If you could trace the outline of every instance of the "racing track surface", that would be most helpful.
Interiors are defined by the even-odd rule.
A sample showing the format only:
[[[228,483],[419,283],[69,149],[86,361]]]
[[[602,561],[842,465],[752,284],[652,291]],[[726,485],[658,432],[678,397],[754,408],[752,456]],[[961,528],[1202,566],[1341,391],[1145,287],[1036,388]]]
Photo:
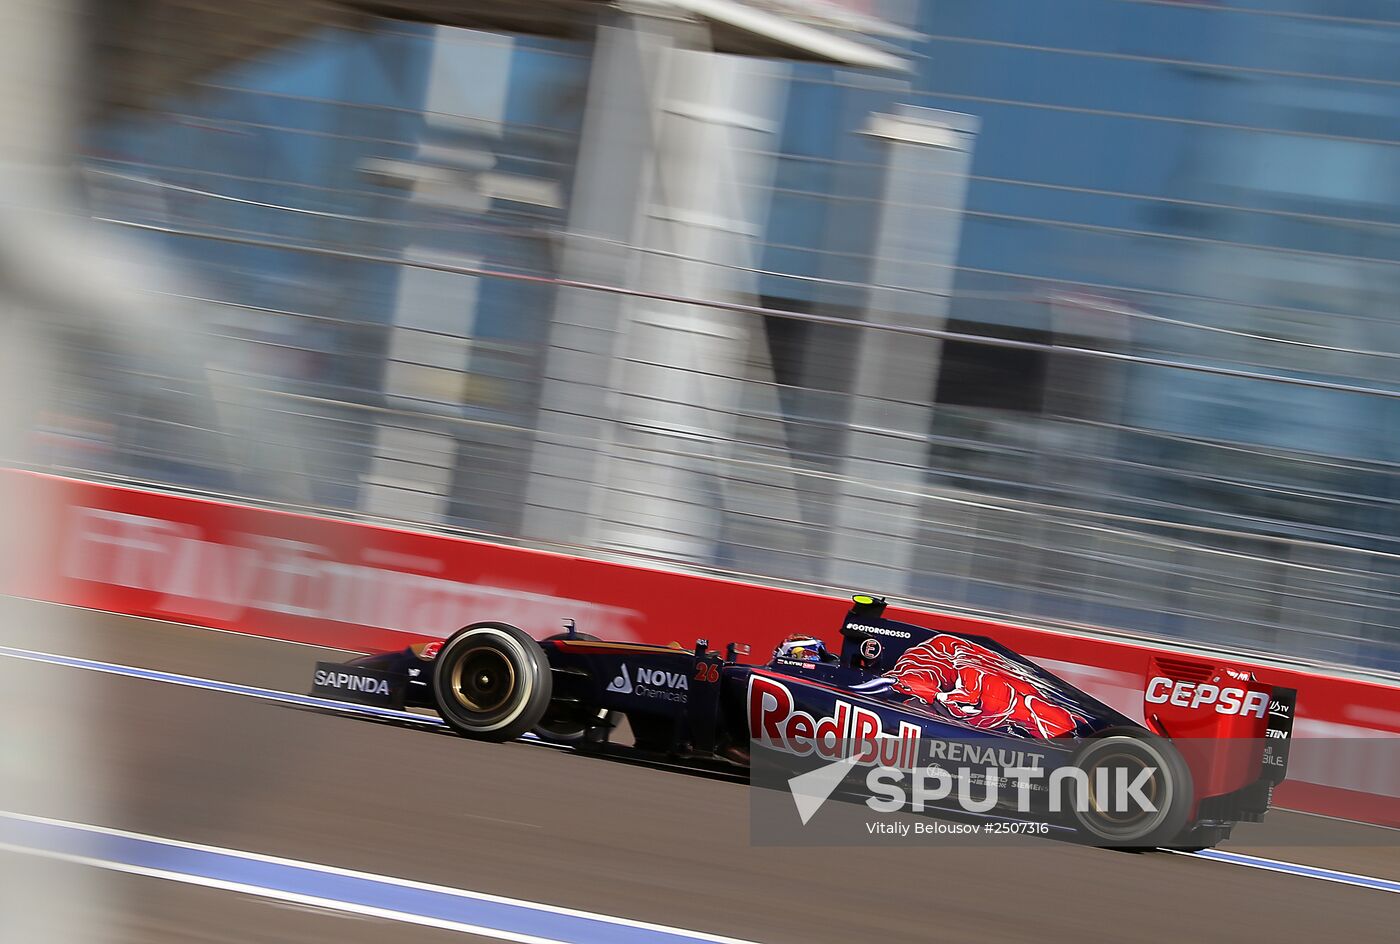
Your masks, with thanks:
[[[86,756],[107,779],[95,788],[101,807],[82,807],[64,790],[1,809],[427,882],[764,942],[967,941],[991,942],[1391,940],[1400,921],[1400,895],[1170,854],[1133,855],[1045,841],[1015,848],[941,847],[751,848],[746,785],[571,754],[533,744],[477,744],[437,732],[174,685],[7,659],[3,672],[17,671],[85,712]],[[484,942],[483,937],[25,856],[24,868],[50,871],[66,888],[81,878],[102,894],[73,908],[114,942]],[[296,692],[306,691],[312,662],[336,655],[309,647],[0,599],[0,644]],[[1322,828],[1370,842],[1363,846],[1259,847],[1259,855],[1400,880],[1400,836],[1275,810],[1264,827],[1305,843]],[[0,866],[20,855],[0,852]]]

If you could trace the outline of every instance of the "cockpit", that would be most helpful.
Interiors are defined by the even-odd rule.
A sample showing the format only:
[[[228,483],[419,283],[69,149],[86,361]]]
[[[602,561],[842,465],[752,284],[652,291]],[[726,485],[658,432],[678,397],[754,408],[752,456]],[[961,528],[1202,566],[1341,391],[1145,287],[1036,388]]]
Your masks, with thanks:
[[[829,651],[823,641],[810,635],[794,634],[781,641],[773,653],[773,663],[792,662],[832,664],[840,663],[839,657]]]

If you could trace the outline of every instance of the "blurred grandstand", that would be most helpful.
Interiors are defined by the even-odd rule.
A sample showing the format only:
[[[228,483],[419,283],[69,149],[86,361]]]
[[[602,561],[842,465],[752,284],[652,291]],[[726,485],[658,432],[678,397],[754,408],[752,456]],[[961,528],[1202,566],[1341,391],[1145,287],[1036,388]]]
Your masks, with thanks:
[[[819,586],[868,588],[972,611],[1197,639],[1304,658],[1400,672],[1400,26],[1395,9],[1366,1],[1252,0],[1208,4],[1091,0],[937,0],[878,3],[265,3],[258,19],[177,3],[100,4],[103,74],[83,150],[87,210],[181,262],[205,357],[194,374],[72,343],[24,463],[66,473],[111,478]],[[202,37],[186,58],[143,54],[174,37]]]

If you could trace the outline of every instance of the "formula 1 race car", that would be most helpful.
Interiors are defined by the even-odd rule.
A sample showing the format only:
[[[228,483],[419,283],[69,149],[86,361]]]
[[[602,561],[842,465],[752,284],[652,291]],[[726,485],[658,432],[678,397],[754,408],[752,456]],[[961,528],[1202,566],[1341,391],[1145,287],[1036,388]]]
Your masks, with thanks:
[[[1249,671],[1175,655],[1153,657],[1145,692],[1145,727],[987,637],[941,631],[884,618],[885,600],[858,594],[840,626],[840,654],[830,653],[816,636],[791,636],[765,665],[740,663],[741,647],[731,643],[721,655],[700,639],[693,648],[601,641],[573,629],[540,641],[500,621],[472,623],[445,639],[338,663],[317,663],[313,694],[381,706],[432,708],[453,731],[470,738],[504,742],[527,734],[592,751],[606,751],[619,718],[625,717],[635,742],[630,752],[700,767],[750,764],[756,751],[838,758],[843,751],[910,762],[925,748],[967,741],[1035,749],[1038,764],[1094,774],[1097,767],[1126,763],[1138,772],[1154,802],[1132,816],[1091,803],[1040,805],[1030,813],[1094,844],[1201,849],[1227,838],[1235,822],[1260,820],[1285,773],[1296,692],[1259,683]]]

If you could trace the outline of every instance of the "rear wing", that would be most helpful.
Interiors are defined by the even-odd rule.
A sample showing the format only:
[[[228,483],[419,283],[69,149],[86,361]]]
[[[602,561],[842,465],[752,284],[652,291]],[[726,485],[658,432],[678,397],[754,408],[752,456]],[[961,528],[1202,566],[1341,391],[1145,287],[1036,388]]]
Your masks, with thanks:
[[[1169,738],[1191,769],[1195,790],[1203,814],[1221,807],[1222,818],[1251,819],[1267,810],[1272,789],[1286,778],[1296,706],[1296,690],[1259,681],[1250,669],[1175,655],[1158,655],[1151,658],[1144,693],[1144,718],[1149,728]]]

